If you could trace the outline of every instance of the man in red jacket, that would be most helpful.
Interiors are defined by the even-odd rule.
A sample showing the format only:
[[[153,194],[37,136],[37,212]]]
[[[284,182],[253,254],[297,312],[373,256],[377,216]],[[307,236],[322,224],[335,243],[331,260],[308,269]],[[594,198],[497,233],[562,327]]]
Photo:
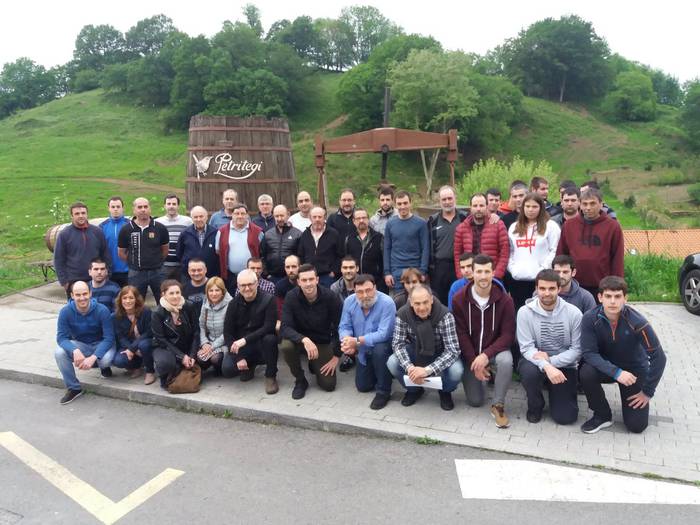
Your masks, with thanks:
[[[262,229],[250,221],[246,204],[239,203],[234,206],[232,220],[220,228],[216,235],[215,242],[215,250],[219,257],[220,269],[220,275],[224,281],[229,292],[233,297],[237,289],[237,274],[246,268],[248,260],[252,257],[260,257],[260,243],[264,236]]]
[[[506,271],[510,250],[509,241],[506,229],[502,221],[491,221],[492,216],[487,209],[487,197],[482,193],[476,193],[470,198],[470,215],[455,229],[454,248],[454,261],[456,275],[461,275],[459,264],[460,257],[463,253],[488,254],[493,260],[494,264],[493,268],[494,278],[503,279]]]
[[[453,297],[452,307],[459,343],[465,365],[465,370],[463,382],[468,404],[475,407],[483,406],[485,399],[485,383],[495,368],[494,397],[491,412],[499,429],[510,426],[504,408],[505,397],[512,377],[513,367],[513,358],[510,350],[515,334],[515,312],[513,300],[498,286],[493,286],[493,261],[488,255],[480,254],[473,259],[473,280]]]
[[[624,277],[624,237],[619,223],[608,216],[602,209],[603,204],[601,192],[594,188],[589,188],[581,193],[581,215],[566,221],[563,226],[557,250],[557,255],[562,254],[570,255],[574,259],[577,269],[577,279],[580,285],[597,297],[598,293],[598,284],[603,277],[610,275]]]

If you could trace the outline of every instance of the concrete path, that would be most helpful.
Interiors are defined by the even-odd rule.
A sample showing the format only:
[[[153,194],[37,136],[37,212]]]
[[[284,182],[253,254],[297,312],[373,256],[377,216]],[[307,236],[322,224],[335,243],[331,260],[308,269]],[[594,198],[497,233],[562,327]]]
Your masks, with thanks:
[[[519,383],[513,383],[508,393],[506,407],[512,425],[507,429],[497,429],[486,407],[472,408],[467,406],[461,388],[454,393],[456,408],[451,412],[441,411],[436,393],[430,393],[411,408],[400,406],[402,388],[395,383],[391,403],[380,412],[368,409],[373,394],[361,394],[355,390],[353,372],[339,374],[338,389],[332,393],[322,392],[312,384],[303,400],[291,400],[292,378],[284,362],[280,363],[280,392],[272,397],[264,393],[261,368],[255,381],[246,383],[207,376],[198,394],[174,396],[167,394],[156,385],[144,386],[141,379],[129,380],[115,369],[115,377],[103,380],[98,371],[80,372],[79,377],[88,391],[111,397],[195,411],[206,411],[237,418],[326,430],[415,439],[425,436],[445,442],[583,465],[610,468],[632,473],[700,482],[700,350],[698,346],[700,318],[687,313],[680,305],[658,304],[637,304],[637,308],[647,317],[657,331],[668,357],[666,372],[652,401],[650,425],[642,435],[628,434],[622,425],[618,388],[614,385],[605,386],[614,413],[615,425],[594,435],[580,433],[579,426],[590,415],[584,397],[579,395],[580,415],[576,425],[558,426],[546,416],[540,424],[530,424],[525,419],[526,405],[524,391]],[[0,299],[0,377],[64,388],[54,360],[56,316],[63,303],[63,291],[54,283]],[[56,410],[62,410],[58,403],[62,392],[56,391]]]

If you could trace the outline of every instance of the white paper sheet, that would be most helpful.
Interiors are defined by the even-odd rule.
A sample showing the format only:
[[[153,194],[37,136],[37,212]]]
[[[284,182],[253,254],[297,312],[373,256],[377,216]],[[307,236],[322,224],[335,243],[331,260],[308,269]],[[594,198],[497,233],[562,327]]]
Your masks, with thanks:
[[[409,375],[404,375],[404,382],[407,387],[422,387],[440,390],[443,388],[442,379],[440,376],[432,376],[424,378],[423,384],[417,384],[410,380]]]

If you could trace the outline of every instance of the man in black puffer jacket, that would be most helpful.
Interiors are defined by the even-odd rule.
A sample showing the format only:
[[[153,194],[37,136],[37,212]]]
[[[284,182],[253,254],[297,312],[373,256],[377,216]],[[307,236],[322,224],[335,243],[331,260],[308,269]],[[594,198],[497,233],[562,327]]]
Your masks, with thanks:
[[[274,208],[273,213],[276,225],[265,232],[261,245],[261,257],[264,261],[269,280],[275,283],[285,277],[284,261],[287,256],[296,254],[298,250],[299,240],[302,232],[292,226],[288,223],[289,217],[289,213],[285,205],[279,205]]]

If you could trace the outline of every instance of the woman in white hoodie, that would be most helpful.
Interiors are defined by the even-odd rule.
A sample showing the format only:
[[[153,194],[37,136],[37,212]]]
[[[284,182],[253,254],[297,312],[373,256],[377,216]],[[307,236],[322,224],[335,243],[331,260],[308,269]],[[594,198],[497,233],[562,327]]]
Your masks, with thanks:
[[[207,282],[205,289],[205,298],[203,303],[199,320],[200,328],[200,348],[197,354],[197,362],[203,370],[213,366],[217,375],[220,375],[223,358],[227,350],[224,341],[224,322],[228,305],[232,298],[226,290],[224,281],[219,277],[212,277]]]
[[[516,310],[525,304],[526,299],[532,297],[535,287],[535,278],[542,269],[550,269],[555,255],[560,236],[560,227],[550,219],[542,199],[537,193],[529,193],[524,199],[518,220],[510,226],[508,233],[510,245],[510,255],[508,265],[508,271],[511,277],[509,284],[509,290],[514,302]]]

